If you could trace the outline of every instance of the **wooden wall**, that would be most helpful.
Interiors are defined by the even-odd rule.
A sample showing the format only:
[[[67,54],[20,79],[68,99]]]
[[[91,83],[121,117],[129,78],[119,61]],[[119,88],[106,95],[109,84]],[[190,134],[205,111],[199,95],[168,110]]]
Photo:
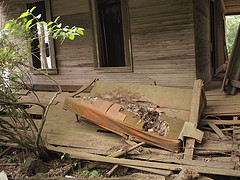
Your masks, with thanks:
[[[228,15],[232,14],[230,15],[234,14],[239,15],[240,13],[240,1],[238,0],[224,0],[224,3],[226,7],[227,13]]]
[[[193,0],[195,28],[195,40],[196,60],[196,69],[197,79],[201,79],[207,83],[211,80],[212,73],[211,70],[211,65],[210,44],[210,7],[209,0]]]
[[[133,66],[134,72],[124,73],[106,73],[94,70],[93,44],[91,26],[91,21],[89,9],[89,4],[88,0],[80,0],[82,1],[70,0],[67,1],[63,0],[52,0],[52,14],[53,18],[61,16],[59,20],[65,25],[75,25],[85,28],[85,35],[81,37],[77,37],[74,41],[67,40],[61,45],[59,41],[55,41],[57,63],[59,74],[52,76],[63,85],[82,85],[94,78],[99,78],[106,81],[127,82],[132,82],[148,84],[153,84],[155,80],[157,85],[172,86],[192,86],[196,76],[195,49],[194,32],[193,6],[192,1],[186,0],[171,1],[167,0],[129,0],[130,21],[131,31],[132,46]],[[42,85],[51,84],[43,77],[36,75],[33,78],[34,83]],[[27,0],[24,1],[10,0],[19,4],[24,4]]]
[[[225,16],[223,11],[221,2],[219,1],[215,1],[215,15],[214,13],[215,19],[215,36],[216,34],[215,41],[215,52],[216,52],[215,56],[216,56],[215,60],[216,68],[215,66],[216,74],[224,68],[223,64],[225,63],[226,58],[225,58],[226,53],[225,53],[226,51],[225,46],[226,48],[225,29]]]

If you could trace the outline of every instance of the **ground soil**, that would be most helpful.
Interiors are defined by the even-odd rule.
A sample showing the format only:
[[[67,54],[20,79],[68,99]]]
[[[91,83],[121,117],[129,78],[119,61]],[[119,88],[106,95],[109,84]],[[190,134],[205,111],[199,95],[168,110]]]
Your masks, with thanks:
[[[36,173],[32,166],[27,168],[29,170],[26,170],[26,162],[30,159],[34,159],[38,158],[32,153],[23,150],[15,148],[11,148],[11,150],[4,154],[1,154],[1,152],[10,147],[0,147],[0,151],[1,156],[0,161],[0,172],[4,171],[7,176],[9,180],[22,179],[46,179],[51,178],[55,179],[68,178],[72,178],[74,177],[78,179],[95,178],[105,178],[107,173],[113,166],[108,164],[104,164],[99,166],[95,169],[87,170],[84,171],[80,169],[91,162],[85,161],[81,161],[76,159],[72,159],[67,156],[69,155],[61,154],[52,154],[48,157],[42,160],[43,165],[48,167],[46,172],[40,172]],[[112,177],[121,177],[127,175],[131,175],[134,173],[140,172],[139,171],[122,167],[119,167],[112,175]],[[33,167],[37,169],[39,167]]]

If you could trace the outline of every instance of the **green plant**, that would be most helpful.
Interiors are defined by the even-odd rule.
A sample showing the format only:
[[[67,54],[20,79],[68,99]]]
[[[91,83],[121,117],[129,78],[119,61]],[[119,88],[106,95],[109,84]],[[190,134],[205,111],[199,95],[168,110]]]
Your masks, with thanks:
[[[14,162],[14,158],[12,156],[8,155],[4,155],[2,159],[8,161],[6,162],[10,163]]]
[[[240,22],[240,16],[238,15],[234,15],[236,16],[226,16],[226,28],[227,40],[228,56],[230,57],[232,50],[235,39],[237,32]]]
[[[80,176],[87,176],[91,173],[87,170],[85,170],[81,172]]]
[[[82,176],[92,178],[100,178],[101,176],[101,174],[96,170],[91,171],[87,170],[85,170],[81,172],[80,176]]]
[[[98,171],[96,170],[94,170],[91,172],[90,172],[89,176],[90,174],[89,178],[100,178],[100,175]]]
[[[62,44],[66,38],[74,40],[75,36],[80,36],[84,34],[82,28],[75,27],[69,28],[69,26],[62,27],[62,23],[58,23],[59,16],[53,21],[48,22],[40,21],[41,14],[34,16],[33,11],[37,8],[33,6],[33,8],[23,13],[16,19],[10,20],[0,31],[0,111],[5,112],[8,118],[0,118],[0,135],[5,137],[6,141],[19,144],[22,147],[36,153],[36,155],[41,156],[45,154],[46,150],[41,135],[45,123],[49,108],[55,99],[61,92],[61,86],[50,76],[47,73],[35,68],[29,64],[29,56],[31,52],[29,44],[36,39],[42,40],[43,36],[48,36],[55,39],[61,38]],[[37,97],[38,102],[20,102],[16,93],[21,89],[31,89],[31,75],[29,69],[33,69],[45,76],[55,83],[56,83],[59,89],[52,98],[47,105],[42,105]],[[25,109],[26,105],[37,106],[42,107],[42,117],[40,126],[37,126],[32,118]],[[32,30],[38,25],[47,27],[47,32],[43,35],[36,32],[32,34]]]

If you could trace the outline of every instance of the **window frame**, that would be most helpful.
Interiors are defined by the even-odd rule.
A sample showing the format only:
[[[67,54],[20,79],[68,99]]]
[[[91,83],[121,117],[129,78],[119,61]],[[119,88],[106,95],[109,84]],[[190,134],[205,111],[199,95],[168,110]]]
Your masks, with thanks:
[[[49,43],[50,51],[51,62],[52,68],[42,69],[44,68],[37,68],[40,70],[44,72],[46,72],[51,75],[55,75],[58,74],[58,71],[57,67],[55,51],[54,40],[51,38],[49,38]],[[48,22],[50,22],[52,20],[51,11],[51,0],[40,0],[36,2],[44,2],[45,6],[46,20]],[[32,55],[31,53],[29,58],[30,60],[30,65],[33,66],[33,60]],[[41,74],[41,73],[35,70],[31,70],[35,76],[36,75]],[[27,8],[27,3],[26,5],[26,10]],[[31,46],[31,44],[28,45]]]
[[[89,0],[89,4],[91,19],[92,30],[93,38],[94,61],[94,70],[96,70],[99,72],[133,72],[133,62],[131,46],[130,22],[129,17],[129,11],[128,0],[121,0],[122,24],[123,32],[123,36],[124,44],[123,42],[124,50],[125,62],[125,66],[109,67],[100,67],[100,61],[101,56],[100,47],[101,46],[99,38],[99,32],[100,34],[97,7],[97,0]]]

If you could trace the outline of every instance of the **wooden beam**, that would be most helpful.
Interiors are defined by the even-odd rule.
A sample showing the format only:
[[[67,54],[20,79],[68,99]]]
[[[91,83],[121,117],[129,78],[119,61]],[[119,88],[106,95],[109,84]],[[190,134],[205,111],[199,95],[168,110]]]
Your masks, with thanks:
[[[224,14],[227,14],[227,10],[225,6],[224,0],[220,0],[221,2],[221,4]]]
[[[229,80],[230,85],[237,88],[240,88],[240,81],[234,80]]]
[[[33,85],[33,90],[38,91],[54,91],[58,90],[58,89],[57,85],[42,84],[42,85],[40,84],[38,85]],[[61,85],[62,91],[65,92],[75,92],[81,88],[83,86],[81,85]]]
[[[165,173],[171,173],[172,170],[176,171],[180,171],[184,168],[188,168],[192,169],[194,167],[194,169],[200,173],[207,174],[221,175],[228,176],[240,177],[240,170],[227,169],[217,168],[212,168],[196,166],[187,166],[174,164],[163,163],[155,162],[141,161],[137,160],[121,159],[109,157],[101,156],[99,155],[86,153],[75,150],[77,149],[72,148],[60,147],[56,147],[49,145],[48,144],[48,149],[53,151],[70,154],[70,157],[85,160],[96,161],[108,163],[117,164],[128,167],[128,166],[132,166],[134,168],[140,168],[142,167],[148,169],[148,168],[162,170],[167,170],[162,172]]]
[[[223,141],[227,140],[226,136],[222,133],[222,132],[214,123],[210,122],[208,122],[208,124],[215,132]]]
[[[200,108],[201,94],[202,90],[203,82],[202,80],[195,80],[193,88],[192,100],[191,105],[189,117],[189,122],[195,123],[196,128],[200,117]],[[184,159],[192,159],[193,157],[194,148],[195,144],[195,139],[187,138],[186,140],[184,156]]]
[[[240,121],[238,120],[216,120],[208,119],[204,119],[203,121],[202,119],[200,123],[203,124],[208,124],[208,122],[214,123],[216,125],[240,125]]]

